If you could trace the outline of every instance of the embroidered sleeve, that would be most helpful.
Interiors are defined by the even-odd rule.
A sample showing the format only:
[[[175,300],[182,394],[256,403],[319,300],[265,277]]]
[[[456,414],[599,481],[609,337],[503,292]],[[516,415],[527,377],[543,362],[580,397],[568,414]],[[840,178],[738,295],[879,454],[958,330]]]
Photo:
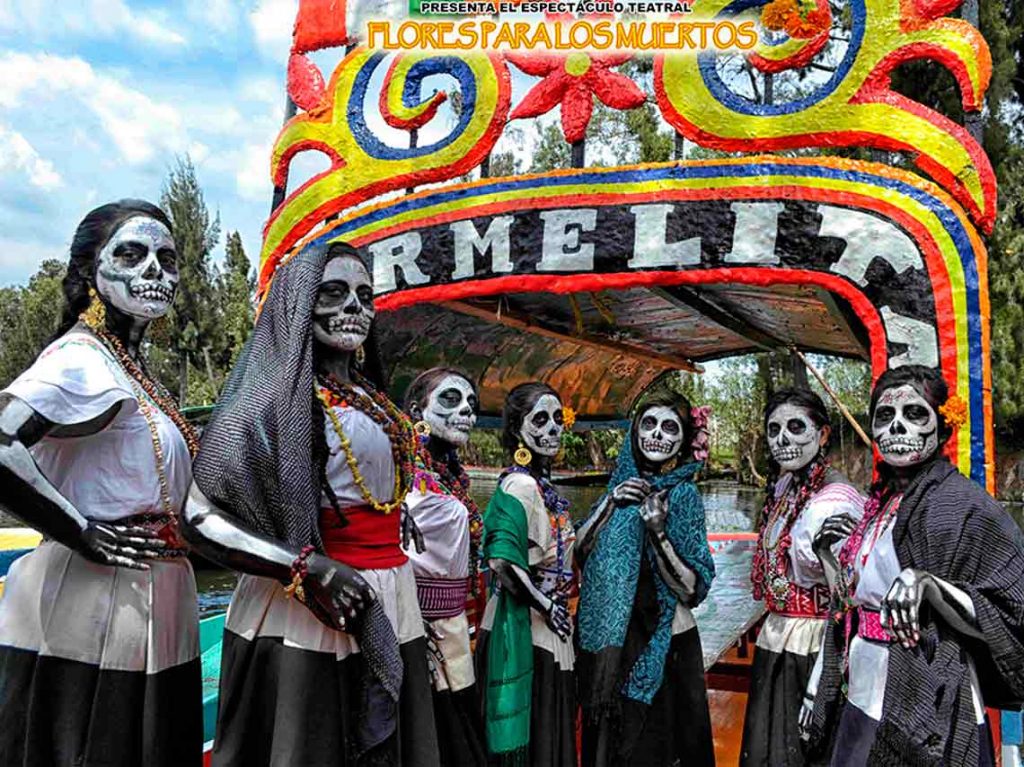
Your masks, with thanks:
[[[791,532],[792,544],[789,554],[793,572],[793,581],[799,586],[806,588],[825,583],[824,574],[819,560],[813,549],[813,541],[821,526],[828,518],[841,514],[848,514],[859,520],[863,514],[864,498],[850,485],[836,482],[825,486],[813,497],[794,524]],[[839,541],[835,548],[837,556],[843,542]]]

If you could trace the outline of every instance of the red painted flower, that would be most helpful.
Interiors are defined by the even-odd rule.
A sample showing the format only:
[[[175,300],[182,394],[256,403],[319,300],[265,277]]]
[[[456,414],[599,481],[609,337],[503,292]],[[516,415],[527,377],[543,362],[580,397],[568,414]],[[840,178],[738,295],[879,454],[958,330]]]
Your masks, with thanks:
[[[629,77],[610,70],[632,58],[632,54],[575,52],[565,56],[533,51],[525,54],[507,53],[505,57],[524,72],[544,79],[533,87],[511,114],[511,119],[535,117],[548,112],[561,103],[562,132],[569,143],[574,143],[583,139],[593,111],[593,96],[597,96],[603,103],[614,109],[621,110],[637,108],[645,102],[647,96]]]

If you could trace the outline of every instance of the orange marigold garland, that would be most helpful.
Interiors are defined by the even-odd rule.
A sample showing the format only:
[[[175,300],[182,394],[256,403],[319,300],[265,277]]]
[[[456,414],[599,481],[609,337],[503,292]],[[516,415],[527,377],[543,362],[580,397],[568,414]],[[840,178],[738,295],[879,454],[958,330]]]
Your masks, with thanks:
[[[942,415],[947,425],[951,428],[955,429],[961,427],[966,423],[968,412],[967,405],[959,396],[954,394],[947,399],[946,403],[938,408],[938,412]]]

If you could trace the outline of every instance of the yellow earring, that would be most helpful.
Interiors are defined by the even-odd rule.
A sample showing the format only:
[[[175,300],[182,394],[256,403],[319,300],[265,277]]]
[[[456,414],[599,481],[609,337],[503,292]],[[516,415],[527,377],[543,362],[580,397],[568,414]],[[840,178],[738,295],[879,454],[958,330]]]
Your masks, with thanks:
[[[366,355],[364,347],[360,345],[355,352],[355,359],[356,363],[359,367],[363,367],[366,359]]]
[[[94,288],[89,288],[90,302],[88,308],[79,315],[79,320],[93,330],[100,330],[104,328],[106,316],[105,305],[98,295]]]
[[[424,439],[429,438],[431,434],[431,427],[429,423],[424,420],[419,420],[413,424],[413,430],[417,437]]]
[[[518,449],[515,452],[513,457],[516,464],[522,467],[529,466],[532,461],[533,456],[530,450],[520,441]]]

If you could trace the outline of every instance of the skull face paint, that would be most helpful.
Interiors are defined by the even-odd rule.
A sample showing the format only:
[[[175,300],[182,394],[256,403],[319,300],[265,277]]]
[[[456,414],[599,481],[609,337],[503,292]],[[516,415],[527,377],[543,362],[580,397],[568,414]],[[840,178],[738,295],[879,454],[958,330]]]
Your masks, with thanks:
[[[531,452],[546,457],[554,457],[559,450],[561,437],[564,428],[562,406],[558,398],[550,394],[543,394],[524,418],[520,430],[520,436],[524,444]]]
[[[884,461],[891,466],[899,468],[912,466],[923,462],[932,456],[938,448],[938,416],[930,404],[909,383],[883,391],[877,401],[872,419],[872,437]]]
[[[176,249],[171,233],[163,223],[146,216],[135,216],[124,222],[114,233],[97,256],[96,291],[107,304],[128,315],[142,320],[152,320],[164,316],[172,305],[179,280]]]
[[[773,459],[783,471],[792,472],[805,468],[818,454],[821,448],[823,428],[816,425],[807,408],[789,403],[783,403],[774,409],[767,418],[766,436],[769,449]]]
[[[460,447],[468,442],[471,431],[477,421],[478,401],[476,393],[471,383],[461,376],[449,374],[439,381],[429,394],[423,413],[423,419],[430,425],[432,438],[440,439]]]
[[[662,464],[676,456],[681,451],[684,431],[681,418],[672,408],[662,405],[656,405],[644,410],[639,421],[637,444],[642,455],[652,464]]]
[[[327,263],[318,291],[313,314],[314,321],[313,330],[316,341],[338,352],[353,352],[367,340],[375,313],[372,284],[365,266],[354,257],[333,258]]]

